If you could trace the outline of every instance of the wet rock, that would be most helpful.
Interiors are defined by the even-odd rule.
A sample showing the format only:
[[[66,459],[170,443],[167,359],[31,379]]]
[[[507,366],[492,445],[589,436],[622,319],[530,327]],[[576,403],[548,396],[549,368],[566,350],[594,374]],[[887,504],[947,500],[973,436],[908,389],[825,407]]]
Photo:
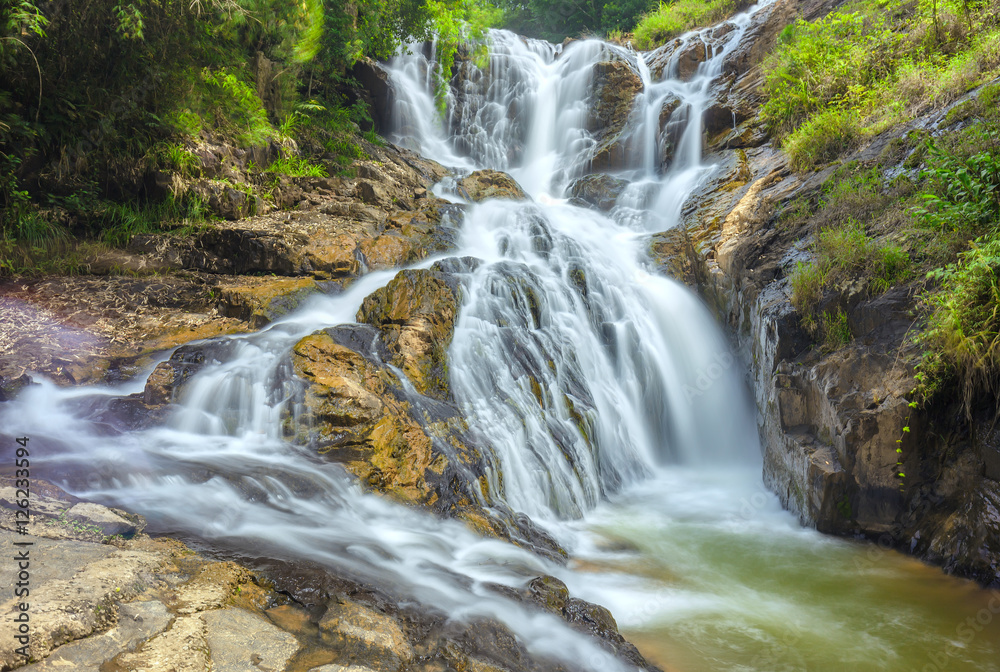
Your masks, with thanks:
[[[420,393],[443,399],[448,398],[447,348],[451,341],[461,296],[458,282],[447,274],[428,270],[403,270],[385,286],[365,298],[357,316],[359,322],[371,324],[380,330],[383,342],[391,357],[390,362],[400,367]]]
[[[338,343],[333,337],[339,333],[321,332],[302,339],[293,350],[292,362],[296,375],[307,384],[303,400],[303,412],[295,419],[300,423],[289,427],[298,439],[308,441],[329,459],[341,462],[366,485],[405,502],[433,505],[439,502],[447,486],[445,472],[450,460],[431,436],[411,414],[411,405],[400,392],[402,384],[390,370]]]
[[[351,74],[360,86],[361,99],[367,104],[372,113],[373,127],[376,132],[384,134],[391,131],[392,112],[395,99],[395,95],[387,72],[375,62],[368,58],[363,58],[355,63],[351,70]]]
[[[256,669],[283,670],[300,647],[295,637],[262,618],[242,609],[228,608],[205,612],[206,640],[210,652],[213,672],[243,672]]]
[[[0,375],[0,402],[9,401],[13,399],[26,387],[34,383],[30,376],[22,374],[15,376],[8,376]]]
[[[587,127],[593,134],[596,142],[591,161],[591,170],[595,172],[613,171],[627,167],[627,126],[634,104],[636,95],[643,90],[642,79],[631,64],[623,60],[607,60],[595,64],[593,70],[593,92],[590,106],[591,114]]]
[[[379,669],[394,671],[414,659],[414,651],[396,620],[389,616],[357,603],[345,600],[331,604],[319,622],[319,628],[323,635],[342,657],[353,662],[367,663]]]
[[[606,212],[613,208],[618,197],[628,184],[627,180],[604,174],[592,174],[579,179],[570,186],[570,194],[575,198],[580,199],[593,207]]]
[[[225,282],[218,285],[220,309],[226,316],[236,318],[248,323],[253,329],[258,329],[291,312],[303,303],[308,297],[321,291],[315,280],[311,278],[272,278],[245,277],[233,282]]]
[[[709,49],[704,41],[699,37],[695,37],[680,48],[679,52],[676,56],[676,77],[682,81],[688,81],[692,79],[697,72],[699,65],[708,59],[710,53]]]
[[[777,35],[786,26],[795,21],[799,10],[797,0],[777,0],[771,4],[763,7],[755,13],[739,45],[728,54],[723,64],[723,75],[740,77],[763,61],[764,57],[773,50],[777,43]]]
[[[622,637],[611,613],[604,607],[570,596],[568,588],[563,582],[553,576],[541,576],[530,581],[523,593],[525,598],[545,610],[560,616],[576,629],[592,636],[611,648],[616,655],[632,663],[640,669],[653,670],[657,669],[649,664],[634,646]]]
[[[512,177],[505,173],[493,170],[480,170],[458,181],[459,193],[466,199],[477,202],[492,198],[515,200],[524,200],[528,198],[523,190]]]

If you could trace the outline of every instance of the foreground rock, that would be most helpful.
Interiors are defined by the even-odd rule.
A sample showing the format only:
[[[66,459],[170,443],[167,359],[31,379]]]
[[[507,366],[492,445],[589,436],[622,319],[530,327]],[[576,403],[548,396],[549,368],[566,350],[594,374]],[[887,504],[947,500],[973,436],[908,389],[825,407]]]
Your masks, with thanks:
[[[528,653],[505,627],[493,621],[475,620],[459,624],[444,614],[316,570],[270,564],[270,578],[237,563],[207,559],[175,540],[150,538],[142,534],[143,519],[127,512],[77,500],[43,481],[35,480],[31,498],[38,511],[26,535],[14,532],[13,480],[0,479],[0,549],[8,559],[27,548],[30,561],[30,640],[24,644],[17,641],[20,599],[11,592],[0,604],[0,670],[19,669],[41,672],[64,670],[171,670],[192,672],[266,670],[372,670],[376,671],[460,669],[529,672],[572,670]],[[577,626],[637,666],[655,670],[629,652],[603,608],[563,595],[562,617],[572,624],[602,623],[601,629]],[[530,611],[530,588],[515,595]]]

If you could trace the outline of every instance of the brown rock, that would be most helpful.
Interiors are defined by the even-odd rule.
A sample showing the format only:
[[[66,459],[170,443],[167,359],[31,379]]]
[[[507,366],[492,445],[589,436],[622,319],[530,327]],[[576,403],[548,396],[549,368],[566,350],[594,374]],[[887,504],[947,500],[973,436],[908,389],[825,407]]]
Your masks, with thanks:
[[[596,63],[593,70],[594,81],[590,117],[588,127],[594,135],[596,142],[591,161],[591,170],[595,172],[613,171],[627,166],[627,124],[633,108],[636,95],[643,90],[642,80],[631,64],[622,60],[610,60]]]
[[[390,362],[400,367],[420,393],[439,398],[448,398],[447,348],[451,341],[460,300],[460,293],[457,282],[450,275],[430,270],[403,270],[384,287],[366,297],[358,313],[357,321],[373,325],[381,331],[383,341],[391,356]]]
[[[460,194],[466,199],[477,202],[492,198],[515,200],[524,200],[528,198],[523,190],[512,177],[505,173],[493,170],[479,170],[458,182]]]

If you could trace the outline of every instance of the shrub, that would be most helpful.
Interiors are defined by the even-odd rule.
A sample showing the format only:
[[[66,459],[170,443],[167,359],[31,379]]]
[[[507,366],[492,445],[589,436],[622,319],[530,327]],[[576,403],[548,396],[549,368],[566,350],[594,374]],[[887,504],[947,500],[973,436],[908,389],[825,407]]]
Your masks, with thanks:
[[[827,349],[835,350],[848,344],[852,341],[853,337],[849,328],[848,317],[842,310],[838,308],[835,314],[828,311],[824,312],[822,326],[822,334],[824,345]]]
[[[923,226],[944,232],[960,231],[975,234],[982,231],[985,226],[995,222],[1000,212],[1000,151],[981,151],[964,159],[941,149],[929,140],[927,148],[931,165],[920,174],[929,180],[930,191],[921,195],[925,205],[914,211]]]
[[[295,177],[325,177],[329,174],[323,166],[310,163],[307,159],[293,156],[276,160],[264,170],[267,172]]]
[[[802,314],[804,319],[811,320],[825,288],[845,280],[861,279],[865,281],[871,294],[880,294],[909,278],[911,262],[908,253],[899,246],[889,244],[881,245],[866,233],[863,225],[852,218],[843,224],[822,230],[814,246],[816,261],[807,263],[798,262],[790,278],[792,290],[791,304]]]

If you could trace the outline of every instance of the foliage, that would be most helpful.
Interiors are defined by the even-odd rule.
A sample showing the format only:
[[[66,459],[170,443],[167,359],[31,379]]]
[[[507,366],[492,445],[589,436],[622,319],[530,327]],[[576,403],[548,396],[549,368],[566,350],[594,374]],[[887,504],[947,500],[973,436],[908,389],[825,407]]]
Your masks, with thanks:
[[[502,15],[499,9],[489,5],[482,0],[426,0],[428,12],[436,39],[437,52],[436,56],[438,85],[436,95],[439,112],[444,113],[447,103],[447,96],[455,62],[456,55],[461,44],[472,44],[480,57],[485,55],[485,39],[488,28],[498,23]]]
[[[648,50],[657,47],[676,35],[695,28],[712,24],[721,20],[752,4],[747,0],[674,0],[666,3],[661,1],[656,9],[644,15],[634,30],[634,44],[637,49]]]
[[[922,171],[921,176],[928,179],[929,190],[922,194],[924,206],[915,210],[920,222],[928,228],[944,231],[961,231],[973,233],[996,221],[1000,213],[1000,151],[985,150],[964,158],[946,153],[929,140],[928,153],[931,159],[929,167]]]
[[[924,300],[931,312],[928,325],[922,339],[926,351],[922,358],[917,376],[919,396],[926,400],[956,384],[959,388],[968,414],[977,395],[985,392],[994,395],[1000,390],[1000,279],[1000,236],[990,234],[975,241],[970,250],[959,255],[959,261],[930,273],[930,278],[941,283],[938,291],[926,295]]]
[[[864,139],[898,125],[935,106],[942,106],[1000,73],[1000,29],[995,6],[985,2],[972,3],[949,0],[916,3],[905,0],[851,0],[840,9],[814,22],[798,21],[780,33],[778,47],[764,62],[766,102],[760,112],[769,129],[785,139],[785,148],[792,152],[796,169],[803,170],[834,159]]]
[[[912,271],[908,253],[897,245],[880,243],[868,235],[862,225],[854,219],[848,219],[844,224],[821,230],[814,246],[815,261],[806,263],[798,262],[790,278],[792,290],[791,304],[804,316],[810,316],[822,298],[824,290],[841,282],[857,279],[864,280],[871,294],[880,294],[906,280]]]
[[[853,338],[849,326],[847,314],[838,308],[836,312],[832,313],[828,311],[824,312],[823,316],[822,331],[824,344],[828,349],[835,350],[849,344]]]
[[[278,159],[264,170],[267,172],[295,177],[327,177],[327,170],[322,166],[310,163],[308,160],[300,157],[290,157]]]
[[[783,143],[783,147],[788,154],[791,166],[796,170],[803,171],[817,165],[829,162],[857,145],[861,138],[858,115],[851,111],[831,108],[812,117],[787,137]]]

